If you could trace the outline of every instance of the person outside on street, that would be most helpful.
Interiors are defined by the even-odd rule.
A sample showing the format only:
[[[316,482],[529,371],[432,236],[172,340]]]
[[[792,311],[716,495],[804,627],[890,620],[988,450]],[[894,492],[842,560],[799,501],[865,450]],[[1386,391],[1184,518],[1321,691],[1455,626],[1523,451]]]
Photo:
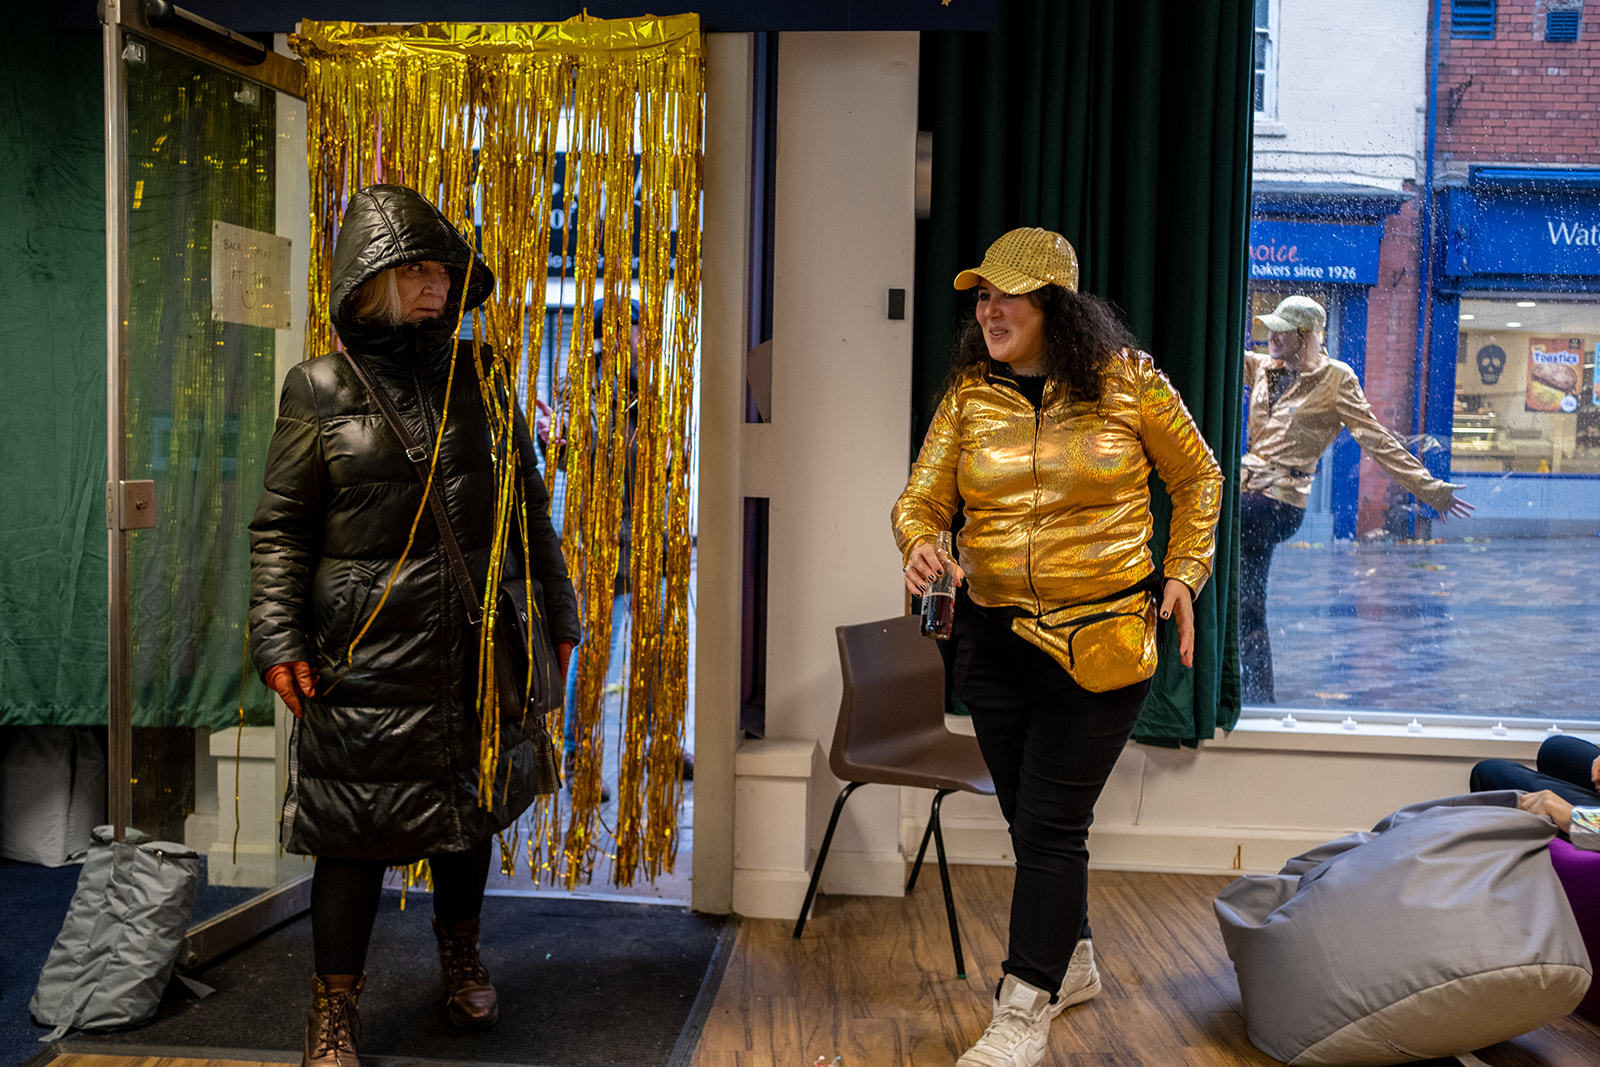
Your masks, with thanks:
[[[605,695],[621,687],[626,673],[632,628],[631,558],[633,534],[632,490],[637,454],[638,416],[638,379],[641,309],[638,300],[630,298],[626,395],[625,452],[622,493],[622,518],[617,533],[617,570],[613,584],[610,641],[607,660]],[[577,769],[578,742],[576,708],[578,664],[575,658],[566,673],[565,701],[566,714],[563,735],[563,763],[565,780],[569,787]],[[552,470],[566,462],[563,440],[551,438],[551,410],[541,402],[534,426],[541,449],[548,451],[553,443]],[[605,303],[603,297],[593,304],[593,333],[597,374],[605,356],[602,347]],[[681,762],[681,774],[685,781],[693,779],[693,755],[685,750]],[[610,800],[612,786],[602,778],[599,793],[602,804]],[[559,528],[561,516],[554,518]]]
[[[1285,297],[1273,312],[1257,318],[1269,330],[1268,353],[1244,352],[1244,391],[1249,400],[1247,448],[1240,465],[1240,658],[1242,699],[1247,703],[1274,703],[1275,687],[1265,607],[1268,575],[1275,546],[1289,539],[1301,525],[1319,458],[1343,429],[1348,429],[1361,448],[1399,483],[1445,518],[1469,516],[1474,507],[1454,494],[1462,486],[1437,479],[1375,416],[1352,367],[1329,356],[1323,344],[1327,318],[1324,307],[1306,295]]]

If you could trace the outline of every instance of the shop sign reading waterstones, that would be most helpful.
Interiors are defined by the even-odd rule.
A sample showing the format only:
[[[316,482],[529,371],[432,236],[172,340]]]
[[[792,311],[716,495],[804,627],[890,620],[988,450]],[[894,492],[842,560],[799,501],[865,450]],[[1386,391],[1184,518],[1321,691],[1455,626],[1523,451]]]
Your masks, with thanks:
[[[1522,191],[1454,189],[1447,192],[1449,226],[1446,256],[1446,273],[1459,278],[1483,276],[1511,280],[1521,277],[1600,279],[1600,197],[1592,192],[1541,189]]]
[[[1382,226],[1297,220],[1272,220],[1252,219],[1250,231],[1250,276],[1253,281],[1281,281],[1369,285],[1377,281]]]

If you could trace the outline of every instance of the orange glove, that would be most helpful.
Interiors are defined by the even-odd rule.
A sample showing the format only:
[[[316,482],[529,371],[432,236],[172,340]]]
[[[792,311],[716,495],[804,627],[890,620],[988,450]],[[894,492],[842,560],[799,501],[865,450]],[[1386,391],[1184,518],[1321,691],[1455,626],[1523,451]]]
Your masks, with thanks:
[[[561,675],[564,679],[568,673],[571,656],[575,648],[575,643],[568,641],[564,641],[557,644],[557,651]],[[1600,759],[1597,759],[1597,766],[1600,766]]]
[[[307,661],[292,661],[271,666],[264,675],[264,683],[279,695],[293,715],[298,719],[302,714],[302,698],[312,698],[316,696],[316,673]]]

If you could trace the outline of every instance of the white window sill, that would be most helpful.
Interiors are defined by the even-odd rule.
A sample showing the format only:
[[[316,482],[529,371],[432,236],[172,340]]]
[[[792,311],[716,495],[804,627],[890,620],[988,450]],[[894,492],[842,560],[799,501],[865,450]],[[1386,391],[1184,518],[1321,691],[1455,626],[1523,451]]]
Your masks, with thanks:
[[[1257,116],[1253,126],[1253,133],[1254,137],[1275,138],[1287,138],[1289,131],[1287,125],[1277,120],[1264,118]]]
[[[1295,723],[1286,727],[1283,714],[1246,713],[1231,732],[1220,731],[1203,746],[1239,751],[1301,751],[1429,757],[1486,758],[1496,757],[1531,761],[1550,732],[1547,725],[1505,724],[1503,733],[1494,732],[1492,724],[1419,723],[1420,730],[1405,722],[1358,722],[1350,729],[1338,718],[1299,709],[1285,709]],[[973,734],[970,717],[946,715],[946,725],[953,733]],[[1564,732],[1600,743],[1600,730],[1579,730],[1562,728]]]
[[[1550,732],[1548,724],[1510,723],[1495,728],[1497,724],[1405,721],[1358,721],[1351,725],[1332,715],[1286,709],[1284,714],[1245,713],[1231,733],[1219,732],[1210,745],[1237,750],[1311,751],[1449,757],[1532,759]],[[1593,733],[1563,730],[1594,741]]]

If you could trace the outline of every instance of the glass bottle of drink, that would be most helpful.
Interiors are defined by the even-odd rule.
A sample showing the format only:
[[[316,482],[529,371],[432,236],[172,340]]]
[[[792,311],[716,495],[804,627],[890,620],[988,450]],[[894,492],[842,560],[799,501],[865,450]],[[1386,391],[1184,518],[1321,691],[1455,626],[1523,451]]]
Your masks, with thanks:
[[[955,583],[953,564],[953,549],[950,531],[940,531],[936,550],[942,570],[922,594],[921,631],[923,636],[941,640],[950,638],[953,632]]]

